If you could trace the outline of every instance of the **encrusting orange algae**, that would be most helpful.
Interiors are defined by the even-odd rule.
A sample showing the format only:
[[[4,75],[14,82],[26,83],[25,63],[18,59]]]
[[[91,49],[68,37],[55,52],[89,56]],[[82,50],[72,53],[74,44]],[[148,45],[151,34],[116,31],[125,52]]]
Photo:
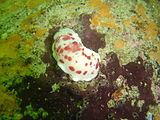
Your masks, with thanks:
[[[34,9],[38,6],[44,2],[51,1],[49,0],[29,0],[27,4],[27,7],[30,9]]]
[[[18,51],[17,47],[20,43],[21,37],[19,34],[12,34],[14,35],[10,35],[8,38],[0,40],[0,51],[4,51],[0,54],[0,58],[4,57],[11,58],[16,58],[18,53]]]
[[[48,32],[47,29],[43,28],[38,28],[35,34],[35,37],[39,38],[43,36],[44,34]]]
[[[150,40],[158,47],[160,44],[156,39],[158,32],[158,27],[155,21],[149,19],[147,15],[146,14],[147,8],[143,5],[145,4],[139,3],[135,8],[135,13],[136,11],[137,15],[134,15],[128,18],[131,20],[120,20],[118,21],[122,22],[124,26],[130,29],[132,34],[137,34],[137,30],[132,27],[132,24],[136,24],[140,31],[144,33],[143,37],[143,40]],[[95,7],[98,11],[94,14],[93,15],[90,21],[92,26],[99,26],[111,28],[117,30],[117,31],[121,31],[123,29],[118,28],[116,25],[117,20],[114,17],[110,12],[110,6],[109,6],[105,3],[100,0],[90,0],[87,2],[87,6],[90,7]],[[114,47],[117,49],[123,48],[123,47],[127,45],[127,43],[122,41],[123,40],[116,40],[114,43]],[[156,51],[152,51],[148,54],[159,62],[157,63],[160,63],[160,53],[157,51],[159,51],[158,48],[156,53]]]
[[[160,46],[160,44],[156,39],[158,32],[158,27],[155,21],[154,20],[150,20],[146,15],[146,9],[143,4],[139,4],[139,6],[138,4],[135,10],[139,16],[140,17],[134,16],[131,17],[132,22],[136,23],[142,32],[144,32],[143,39],[144,40],[149,40],[154,43],[157,47],[157,51],[150,51],[149,54],[150,56],[156,60],[157,60],[157,61],[160,65],[160,54],[159,50],[160,50],[158,46]]]
[[[108,27],[112,28],[117,29],[116,24],[115,26],[116,21],[113,17],[111,13],[110,12],[110,7],[106,4],[104,3],[100,0],[90,0],[87,4],[88,7],[95,7],[99,10],[98,11],[95,15],[93,15],[91,20],[90,21],[93,26],[101,26]],[[107,18],[110,20],[103,21],[100,19],[104,19],[102,18]]]
[[[114,43],[114,47],[117,49],[123,48],[123,47],[127,45],[127,42],[125,42],[121,40],[116,40]]]
[[[132,22],[135,22],[141,29],[145,34],[144,33],[143,39],[146,40],[152,40],[152,42],[156,42],[156,39],[155,41],[157,34],[158,28],[156,24],[155,25],[154,21],[151,21],[146,15],[146,9],[143,4],[139,4],[139,6],[138,4],[135,10],[136,12],[140,17],[134,16],[132,16]]]
[[[34,13],[28,16],[21,22],[21,26],[20,27],[21,29],[26,31],[30,31],[34,26],[31,24],[33,19],[39,15],[41,14],[37,12],[38,13]]]

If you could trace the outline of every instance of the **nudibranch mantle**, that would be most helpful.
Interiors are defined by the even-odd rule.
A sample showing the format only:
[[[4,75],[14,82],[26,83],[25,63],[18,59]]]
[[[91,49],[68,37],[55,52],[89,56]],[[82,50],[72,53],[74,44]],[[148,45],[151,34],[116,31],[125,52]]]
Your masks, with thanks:
[[[93,79],[97,76],[99,69],[100,62],[100,58],[99,54],[85,47],[82,42],[80,38],[77,33],[75,33],[72,29],[68,28],[63,28],[65,29],[60,29],[54,36],[54,42],[52,46],[53,56],[57,62],[58,66],[66,73],[70,75],[71,79],[74,81],[89,81]]]

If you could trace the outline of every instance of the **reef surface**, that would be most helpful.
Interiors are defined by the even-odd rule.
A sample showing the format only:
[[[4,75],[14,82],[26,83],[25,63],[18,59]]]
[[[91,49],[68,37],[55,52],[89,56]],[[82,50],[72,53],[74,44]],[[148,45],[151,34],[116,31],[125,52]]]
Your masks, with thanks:
[[[73,120],[160,120],[160,30],[160,2],[156,0],[72,0],[1,0],[0,5],[0,91],[0,119],[5,120]],[[61,28],[70,28],[80,35],[83,44],[88,48],[99,53],[101,59],[100,70],[97,77],[88,82],[77,82],[70,80],[69,75],[63,72],[58,66],[52,55],[53,36]]]

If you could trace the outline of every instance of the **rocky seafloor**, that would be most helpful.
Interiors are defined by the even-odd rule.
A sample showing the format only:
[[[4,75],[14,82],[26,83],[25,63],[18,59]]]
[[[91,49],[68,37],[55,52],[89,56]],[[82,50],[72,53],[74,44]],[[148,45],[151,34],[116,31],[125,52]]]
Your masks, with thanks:
[[[73,0],[1,0],[0,3],[0,97],[0,119],[3,120],[160,120],[160,13],[160,2],[157,0]],[[97,77],[88,82],[76,82],[71,80],[68,75],[62,71],[53,57],[52,54],[53,35],[61,28],[70,28],[78,33],[84,45],[89,48],[99,53],[101,58],[100,69]]]

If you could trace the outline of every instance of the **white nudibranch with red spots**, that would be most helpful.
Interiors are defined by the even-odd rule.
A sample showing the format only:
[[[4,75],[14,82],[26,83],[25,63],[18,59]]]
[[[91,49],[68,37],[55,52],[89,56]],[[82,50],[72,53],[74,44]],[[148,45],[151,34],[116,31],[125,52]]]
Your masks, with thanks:
[[[96,77],[98,73],[99,69],[100,58],[99,54],[85,47],[82,42],[80,38],[77,33],[75,33],[72,29],[66,28],[64,29],[60,29],[54,36],[54,42],[52,46],[53,56],[57,62],[58,66],[66,73],[70,75],[71,79],[74,81],[89,81]]]

